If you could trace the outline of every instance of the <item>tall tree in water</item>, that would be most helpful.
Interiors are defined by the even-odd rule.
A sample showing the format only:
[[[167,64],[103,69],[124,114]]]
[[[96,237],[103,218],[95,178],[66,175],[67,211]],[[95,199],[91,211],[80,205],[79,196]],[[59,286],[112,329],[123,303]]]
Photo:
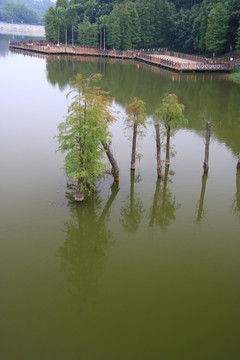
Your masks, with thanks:
[[[80,202],[84,200],[84,194],[89,193],[94,187],[96,180],[103,173],[105,165],[100,161],[105,151],[102,145],[107,143],[108,137],[108,122],[114,120],[110,113],[109,103],[106,97],[106,93],[102,91],[99,87],[90,87],[90,81],[100,80],[101,74],[93,74],[87,79],[83,79],[80,73],[71,83],[72,90],[68,93],[73,95],[73,100],[68,110],[68,114],[65,121],[58,126],[59,133],[57,137],[60,145],[58,150],[62,152],[67,152],[65,159],[65,173],[69,178],[77,181],[77,187],[75,200]]]
[[[133,101],[127,106],[126,111],[127,116],[124,122],[125,122],[126,128],[128,128],[132,129],[133,133],[132,138],[132,146],[131,165],[131,170],[135,170],[136,152],[136,146],[137,134],[142,135],[143,133],[141,130],[146,127],[146,109],[144,101],[141,100],[137,98],[133,98]]]
[[[170,137],[173,132],[178,128],[182,126],[187,124],[187,119],[183,116],[184,105],[178,103],[178,97],[174,94],[168,94],[163,100],[160,106],[156,111],[157,118],[161,121],[164,126],[166,133],[166,166],[170,166]]]
[[[155,112],[154,119],[155,134],[156,142],[156,150],[157,166],[157,170],[158,178],[161,178],[162,174],[162,170],[161,151],[162,143],[161,138],[164,132],[163,126],[157,114]]]

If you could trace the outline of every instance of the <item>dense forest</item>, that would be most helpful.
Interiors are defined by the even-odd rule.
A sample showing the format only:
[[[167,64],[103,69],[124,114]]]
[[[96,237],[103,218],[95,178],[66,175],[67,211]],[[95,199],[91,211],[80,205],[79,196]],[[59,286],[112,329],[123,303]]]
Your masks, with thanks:
[[[94,46],[99,46],[104,49],[111,48],[124,50],[131,49],[154,49],[165,48],[194,53],[214,53],[218,55],[240,47],[240,0],[131,0],[69,0],[57,0],[55,6],[50,6],[44,15],[46,35],[50,42],[71,42]]]
[[[10,1],[4,0],[0,0],[0,21],[11,23],[37,24],[43,24],[43,16],[45,12],[52,4],[51,0],[16,0]]]

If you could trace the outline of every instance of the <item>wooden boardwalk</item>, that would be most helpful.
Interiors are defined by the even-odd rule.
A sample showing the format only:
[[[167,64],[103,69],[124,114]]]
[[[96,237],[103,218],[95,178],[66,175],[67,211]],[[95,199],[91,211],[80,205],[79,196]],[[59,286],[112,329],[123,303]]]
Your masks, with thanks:
[[[164,55],[150,55],[140,51],[135,51],[103,50],[96,48],[92,48],[80,46],[71,47],[69,46],[58,46],[55,44],[48,44],[46,40],[29,40],[21,43],[17,42],[9,42],[9,48],[12,49],[20,50],[48,55],[62,55],[85,56],[103,57],[121,59],[128,59],[140,61],[157,66],[180,72],[229,72],[233,70],[235,65],[234,62],[219,60],[208,59],[179,53],[168,52],[166,51]]]

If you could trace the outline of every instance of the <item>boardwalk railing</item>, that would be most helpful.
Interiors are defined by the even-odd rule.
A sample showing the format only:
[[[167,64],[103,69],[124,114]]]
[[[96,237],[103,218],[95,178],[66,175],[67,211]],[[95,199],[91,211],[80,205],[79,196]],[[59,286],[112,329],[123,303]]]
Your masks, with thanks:
[[[183,59],[193,61],[200,62],[204,62],[205,60],[204,58],[197,56],[186,54],[176,52],[166,51],[165,50],[165,55],[168,56],[170,56]]]
[[[20,49],[48,54],[56,54],[77,55],[98,56],[109,57],[122,58],[126,58],[133,59],[136,55],[137,52],[128,50],[129,51],[111,50],[103,50],[98,48],[94,48],[85,46],[72,46],[74,47],[66,46],[56,46],[56,44],[50,44],[45,41],[47,40],[37,41],[25,41],[21,43],[17,42],[9,42],[9,47]]]
[[[134,59],[152,64],[153,65],[161,66],[167,68],[178,71],[232,71],[235,65],[234,62],[206,59],[189,55],[170,52],[165,52],[165,55],[176,57],[172,59],[167,59],[158,55],[148,55],[138,51],[103,50],[98,48],[92,48],[85,46],[76,46],[72,47],[68,46],[57,46],[54,44],[49,43],[45,40],[29,40],[21,43],[17,42],[9,42],[9,47],[11,48],[49,55],[73,55],[92,56],[125,59]],[[177,61],[179,59],[189,60],[189,63]]]
[[[159,56],[142,54],[142,53],[136,56],[136,58],[140,60],[153,64],[169,68],[174,70],[181,71],[232,71],[235,65],[232,63],[228,61],[215,61],[196,62],[196,60],[190,60],[193,62],[186,63],[176,61],[178,60],[173,60],[162,58]]]

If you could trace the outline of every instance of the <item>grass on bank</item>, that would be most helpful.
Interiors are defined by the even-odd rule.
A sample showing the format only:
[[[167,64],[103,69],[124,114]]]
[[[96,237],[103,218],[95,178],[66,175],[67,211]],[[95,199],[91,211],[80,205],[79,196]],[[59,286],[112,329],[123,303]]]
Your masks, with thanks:
[[[236,82],[240,83],[240,66],[236,66],[234,69],[234,71],[232,75],[231,76],[232,80],[236,81]]]

